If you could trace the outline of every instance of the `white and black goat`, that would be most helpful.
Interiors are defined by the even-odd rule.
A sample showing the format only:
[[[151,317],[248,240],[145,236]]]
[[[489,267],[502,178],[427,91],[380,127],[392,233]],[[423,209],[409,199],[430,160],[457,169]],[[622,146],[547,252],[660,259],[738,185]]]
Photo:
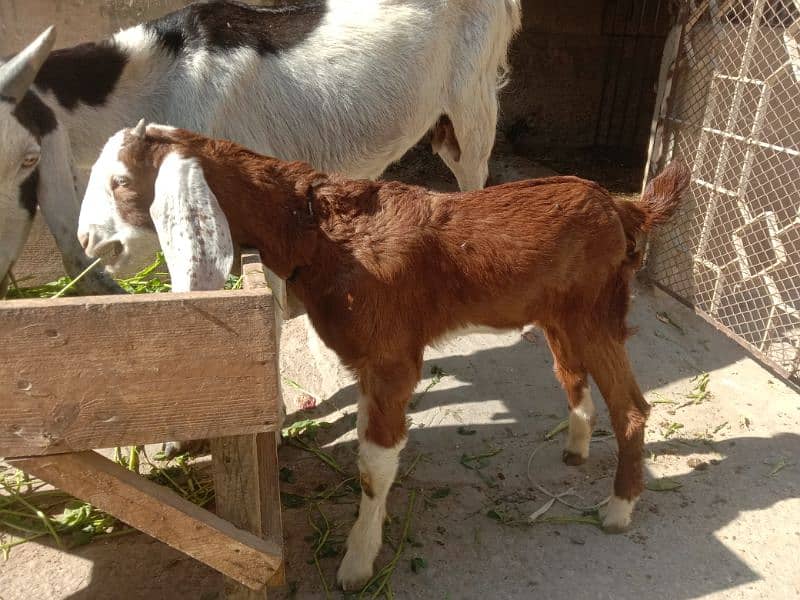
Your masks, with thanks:
[[[62,253],[67,270],[73,274],[89,263],[74,237],[87,171],[110,134],[140,117],[231,139],[280,158],[303,160],[324,171],[336,171],[352,177],[375,178],[433,127],[433,146],[455,174],[462,190],[483,187],[496,128],[498,77],[505,73],[507,45],[520,24],[520,0],[322,0],[284,8],[258,7],[227,0],[196,3],[153,21],[124,30],[106,40],[50,52],[54,39],[52,28],[0,68],[0,283],[19,256],[38,204]],[[84,280],[89,291],[119,290],[100,272]]]
[[[443,194],[395,182],[352,180],[322,174],[301,161],[289,163],[259,155],[233,143],[142,122],[134,129],[120,131],[110,139],[93,168],[80,215],[79,237],[90,256],[106,256],[109,270],[135,258],[141,249],[161,243],[176,291],[221,288],[231,268],[235,244],[256,247],[267,266],[287,282],[288,289],[302,301],[319,336],[357,376],[361,393],[358,410],[359,466],[363,493],[358,518],[349,536],[338,579],[346,589],[356,589],[369,579],[381,543],[386,501],[407,436],[405,410],[419,378],[425,346],[458,329],[471,326],[513,329],[535,323],[544,330],[555,359],[555,372],[567,393],[570,409],[569,432],[564,461],[576,465],[588,457],[594,410],[587,379],[591,374],[604,396],[619,447],[619,462],[610,500],[602,516],[607,530],[625,529],[643,485],[642,470],[644,430],[649,408],[632,373],[625,348],[629,282],[641,259],[637,246],[637,236],[670,218],[690,177],[687,168],[675,162],[649,184],[639,203],[614,199],[598,184],[569,176],[521,181],[470,192]]]

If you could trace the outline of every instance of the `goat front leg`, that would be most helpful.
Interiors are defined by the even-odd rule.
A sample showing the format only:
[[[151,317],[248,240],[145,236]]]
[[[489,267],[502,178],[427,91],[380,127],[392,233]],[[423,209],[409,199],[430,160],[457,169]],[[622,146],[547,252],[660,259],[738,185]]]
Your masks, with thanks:
[[[358,517],[347,539],[347,551],[338,571],[337,580],[344,590],[350,591],[361,589],[373,575],[373,564],[382,544],[382,529],[386,514],[386,500],[398,469],[399,455],[406,443],[407,435],[406,429],[405,410],[419,376],[419,363],[404,363],[376,369],[372,368],[362,370],[359,374],[361,396],[359,400],[357,425],[359,441],[359,454],[358,463],[362,493]]]

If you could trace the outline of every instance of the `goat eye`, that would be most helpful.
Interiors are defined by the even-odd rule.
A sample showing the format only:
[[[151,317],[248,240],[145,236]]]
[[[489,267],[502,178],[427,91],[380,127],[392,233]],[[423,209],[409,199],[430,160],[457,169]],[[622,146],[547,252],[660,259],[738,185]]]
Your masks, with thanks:
[[[126,187],[130,185],[130,180],[127,176],[121,175],[113,176],[111,182],[112,189],[115,189],[117,187]]]
[[[39,155],[27,155],[22,162],[22,167],[26,169],[34,167],[39,161]]]

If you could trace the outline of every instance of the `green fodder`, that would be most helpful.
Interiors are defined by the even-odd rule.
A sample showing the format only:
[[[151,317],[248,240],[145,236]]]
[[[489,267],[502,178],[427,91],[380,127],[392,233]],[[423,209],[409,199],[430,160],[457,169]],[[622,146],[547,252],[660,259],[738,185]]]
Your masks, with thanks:
[[[131,277],[115,280],[125,291],[131,294],[162,293],[171,291],[170,278],[163,252],[157,252],[154,261]],[[14,299],[49,298],[80,295],[74,285],[80,277],[80,275],[74,279],[68,276],[64,276],[52,282],[36,286],[25,287],[20,285],[25,280],[17,280],[12,277],[10,285],[6,295],[6,299]],[[241,289],[243,280],[241,276],[230,275],[227,280],[224,289],[229,290]],[[98,258],[84,273],[99,263]]]

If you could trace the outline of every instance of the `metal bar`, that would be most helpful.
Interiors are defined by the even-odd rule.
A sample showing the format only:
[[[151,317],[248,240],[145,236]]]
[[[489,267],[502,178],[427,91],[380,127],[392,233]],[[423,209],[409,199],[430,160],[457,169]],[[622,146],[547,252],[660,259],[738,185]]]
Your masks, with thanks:
[[[608,46],[606,50],[602,89],[601,90],[599,111],[598,110],[594,136],[594,144],[599,146],[600,134],[601,128],[606,105],[606,94],[609,83],[611,65],[613,61],[609,58],[612,51],[612,42],[606,31],[606,23],[609,10],[609,6],[613,1],[614,9],[614,15],[612,18],[612,24],[616,19],[617,0],[606,0],[603,10],[602,23],[602,34],[604,37],[608,36]],[[613,24],[611,29],[613,32]]]
[[[678,124],[701,129],[705,132],[737,140],[746,144],[752,145],[782,153],[788,154],[793,157],[800,157],[800,150],[796,150],[791,148],[757,140],[752,139],[726,131],[709,127],[701,126],[676,117],[669,117],[666,119]]]
[[[737,76],[727,75],[720,73],[716,72],[711,76],[718,79],[737,81],[742,83],[758,85],[764,85],[764,81],[760,80]]]
[[[693,177],[692,182],[696,183],[701,186],[710,189],[715,192],[732,197],[736,197],[738,195],[737,192],[704,180],[700,178]]]
[[[642,6],[639,13],[639,17],[635,35],[633,37],[633,51],[628,83],[624,97],[624,103],[621,112],[621,125],[617,137],[617,146],[623,146],[623,140],[625,136],[625,129],[629,116],[630,101],[634,84],[634,78],[637,73],[635,67],[638,56],[639,43],[642,37],[641,33],[644,21],[645,14],[648,4],[648,0],[642,0]],[[634,12],[635,2],[632,2],[631,12]],[[636,140],[632,139],[630,144],[631,148]],[[634,129],[635,127],[636,117],[634,113]]]
[[[752,169],[755,153],[753,144],[747,144],[744,158],[738,184],[738,190],[737,205],[741,214],[746,221],[751,221],[753,216],[745,200],[745,192]],[[748,139],[755,139],[760,133],[771,91],[770,86],[762,86],[756,111],[750,133]]]
[[[613,90],[610,105],[610,109],[608,131],[606,138],[610,146],[614,130],[613,126],[615,121],[617,97],[620,86],[620,78],[621,68],[618,66],[614,80]],[[617,64],[622,66],[625,55],[627,37],[622,39],[619,49],[619,57]],[[626,13],[623,28],[627,32],[627,24],[631,19],[634,13],[635,4],[634,0],[630,0],[630,10]],[[623,125],[624,123],[624,114],[623,116]]]

